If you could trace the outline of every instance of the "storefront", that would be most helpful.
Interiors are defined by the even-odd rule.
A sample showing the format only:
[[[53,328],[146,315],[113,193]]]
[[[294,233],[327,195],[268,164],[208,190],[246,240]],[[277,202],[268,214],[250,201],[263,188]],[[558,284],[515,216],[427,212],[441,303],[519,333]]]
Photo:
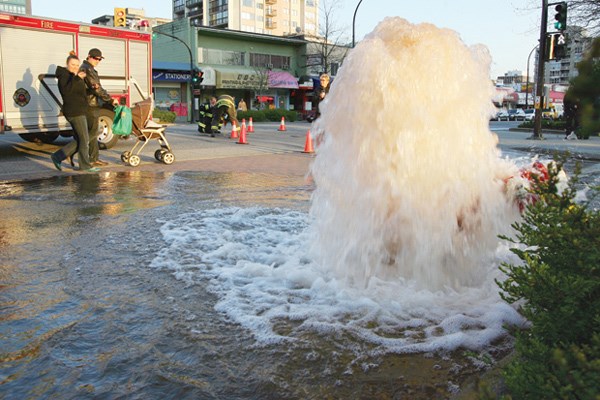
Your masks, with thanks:
[[[188,121],[188,107],[187,90],[190,79],[189,64],[162,62],[153,62],[153,76],[152,76],[155,105],[158,109],[167,110],[175,112],[177,117],[176,120],[181,121]]]
[[[295,109],[295,105],[290,103],[290,90],[294,90],[298,88],[298,84],[297,79],[287,72],[283,71],[273,71],[264,69],[226,68],[216,68],[216,78],[215,95],[227,94],[236,98],[236,102],[243,98],[247,104],[249,109],[280,108],[283,109]]]

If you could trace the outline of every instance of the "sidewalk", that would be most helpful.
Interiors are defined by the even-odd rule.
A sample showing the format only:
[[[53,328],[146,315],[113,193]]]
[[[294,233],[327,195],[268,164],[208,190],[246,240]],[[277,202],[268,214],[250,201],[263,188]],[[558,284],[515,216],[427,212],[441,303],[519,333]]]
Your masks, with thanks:
[[[542,140],[536,139],[529,139],[533,136],[531,131],[510,130],[492,130],[498,135],[499,141],[499,147],[503,150],[509,150],[509,149],[531,153],[535,153],[552,155],[557,152],[561,154],[569,153],[570,155],[581,159],[600,162],[600,136],[594,136],[584,140],[564,140],[564,133],[542,132]]]

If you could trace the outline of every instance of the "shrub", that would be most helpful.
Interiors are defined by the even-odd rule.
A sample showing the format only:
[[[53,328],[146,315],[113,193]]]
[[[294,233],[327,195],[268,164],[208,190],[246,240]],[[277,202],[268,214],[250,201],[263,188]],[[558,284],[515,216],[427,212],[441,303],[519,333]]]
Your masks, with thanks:
[[[243,111],[237,112],[237,117],[240,121],[243,119],[249,120],[250,116],[251,117],[253,118],[253,122],[262,122],[267,121],[266,117],[263,111],[259,110],[250,110],[246,111]]]
[[[285,117],[286,121],[292,122],[296,121],[298,117],[298,113],[295,111],[291,111],[283,109],[267,109],[263,110],[251,110],[243,112],[238,112],[237,116],[239,120],[246,119],[253,118],[253,122],[261,122],[268,121],[279,122],[282,116]]]
[[[564,130],[565,128],[566,122],[563,120],[552,120],[542,119],[542,128],[549,129],[560,130]],[[533,129],[534,125],[534,121],[526,121],[519,125],[519,128],[528,128]]]
[[[600,283],[600,211],[589,209],[589,203],[574,203],[580,167],[570,181],[568,189],[561,193],[557,191],[557,175],[562,167],[562,163],[549,165],[550,180],[539,182],[535,191],[540,200],[526,209],[522,221],[512,225],[517,232],[516,239],[503,238],[516,243],[522,243],[527,248],[512,250],[522,261],[522,265],[502,264],[501,270],[507,275],[507,280],[497,283],[502,290],[502,298],[510,303],[524,301],[519,310],[532,323],[531,328],[517,333],[516,356],[503,372],[508,387],[514,399],[600,399]],[[595,187],[591,192],[596,197],[600,188]]]
[[[161,123],[172,123],[175,121],[176,117],[176,113],[170,111],[162,110],[155,108],[152,113],[153,119],[159,118],[157,119],[159,119]]]

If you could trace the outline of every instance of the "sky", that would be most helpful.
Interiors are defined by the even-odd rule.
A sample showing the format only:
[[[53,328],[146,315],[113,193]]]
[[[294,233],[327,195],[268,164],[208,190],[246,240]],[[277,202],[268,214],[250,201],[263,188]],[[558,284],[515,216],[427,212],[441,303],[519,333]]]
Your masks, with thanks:
[[[541,13],[540,4],[533,0],[511,0],[507,1],[485,0],[425,0],[418,2],[406,0],[362,0],[356,15],[355,28],[356,42],[373,30],[377,24],[386,17],[400,16],[412,23],[428,22],[440,27],[456,30],[466,45],[483,44],[487,46],[492,56],[490,76],[495,78],[513,70],[521,71],[526,74],[527,59],[533,48],[537,45]],[[113,14],[113,7],[124,7],[144,9],[147,16],[172,18],[172,0],[107,0],[81,3],[70,0],[32,0],[32,10],[34,15],[67,20],[89,22],[100,15]],[[335,24],[346,31],[348,42],[352,37],[352,18],[359,0],[339,0],[340,6],[333,15],[340,21]],[[533,74],[534,62],[533,57],[530,61],[530,74]]]

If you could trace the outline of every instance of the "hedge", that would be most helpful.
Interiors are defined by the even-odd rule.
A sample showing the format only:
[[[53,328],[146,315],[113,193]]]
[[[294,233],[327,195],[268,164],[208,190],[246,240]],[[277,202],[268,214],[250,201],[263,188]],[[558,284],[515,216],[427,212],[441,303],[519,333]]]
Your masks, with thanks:
[[[153,119],[158,119],[162,123],[172,123],[175,121],[176,117],[176,113],[170,111],[162,110],[155,108],[152,113]]]
[[[238,111],[237,116],[238,120],[245,119],[253,118],[253,122],[260,122],[271,121],[278,122],[282,119],[280,118],[284,116],[286,121],[293,122],[298,119],[298,114],[296,111],[292,111],[283,109],[268,109],[266,110],[260,110]]]

